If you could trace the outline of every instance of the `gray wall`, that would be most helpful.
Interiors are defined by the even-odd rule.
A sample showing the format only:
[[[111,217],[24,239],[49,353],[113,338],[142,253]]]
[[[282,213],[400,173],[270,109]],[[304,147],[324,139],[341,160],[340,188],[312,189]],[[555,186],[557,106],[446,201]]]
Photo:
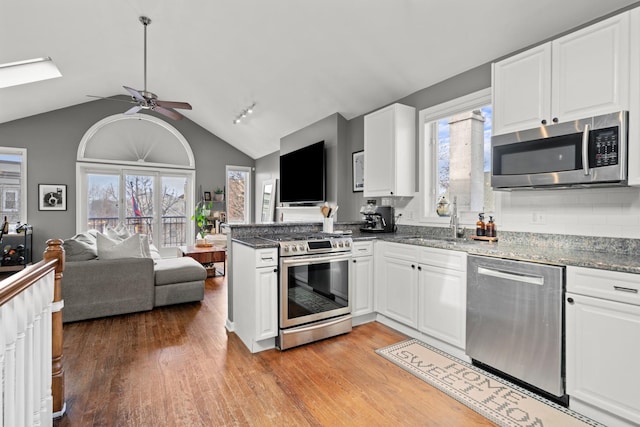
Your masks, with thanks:
[[[339,203],[339,186],[345,185],[339,179],[342,174],[345,167],[344,160],[341,155],[346,133],[346,119],[337,112],[323,119],[280,139],[280,154],[286,154],[295,150],[309,145],[324,140],[325,144],[326,166],[326,200],[333,204]]]
[[[123,112],[123,103],[104,100],[98,100],[10,122],[0,124],[0,146],[27,148],[27,220],[34,228],[34,260],[39,260],[46,246],[46,240],[53,238],[67,238],[75,234],[75,222],[76,202],[75,198],[76,184],[75,168],[78,146],[85,132],[98,121],[108,116]],[[186,139],[191,146],[196,160],[196,189],[211,190],[225,185],[225,168],[226,164],[254,167],[255,161],[249,157],[188,119],[170,122]],[[67,211],[39,211],[37,197],[38,183],[66,184],[68,197]]]
[[[364,150],[364,116],[369,112],[346,121],[338,112],[282,138],[280,152],[275,152],[256,161],[256,188],[261,190],[264,179],[279,178],[279,169],[278,158],[281,153],[286,153],[324,139],[327,147],[327,200],[340,206],[337,221],[357,221],[362,219],[359,213],[360,207],[367,202],[362,192],[352,192],[352,153]],[[487,63],[395,101],[399,103],[415,107],[417,112],[426,108],[487,88],[491,87],[491,64]],[[418,169],[418,147],[416,143],[416,172]],[[418,174],[416,174],[416,192],[419,188]],[[255,207],[260,205],[257,193]],[[386,106],[381,104],[375,111]],[[416,134],[418,125],[416,112]]]

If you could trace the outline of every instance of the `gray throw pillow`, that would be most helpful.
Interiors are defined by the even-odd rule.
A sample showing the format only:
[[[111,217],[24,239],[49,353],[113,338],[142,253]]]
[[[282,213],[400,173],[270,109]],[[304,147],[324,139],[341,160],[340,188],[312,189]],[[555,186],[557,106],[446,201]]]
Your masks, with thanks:
[[[97,258],[98,255],[95,240],[91,243],[82,239],[75,239],[75,236],[70,239],[64,241],[63,246],[65,253],[65,257],[66,261],[85,261]]]

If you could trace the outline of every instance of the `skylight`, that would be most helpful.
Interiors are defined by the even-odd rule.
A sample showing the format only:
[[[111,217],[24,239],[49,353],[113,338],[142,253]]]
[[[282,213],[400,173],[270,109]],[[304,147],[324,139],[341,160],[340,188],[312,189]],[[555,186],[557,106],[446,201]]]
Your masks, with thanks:
[[[63,76],[50,57],[38,58],[15,62],[10,63],[0,64],[0,88],[4,88],[29,83],[55,78]]]

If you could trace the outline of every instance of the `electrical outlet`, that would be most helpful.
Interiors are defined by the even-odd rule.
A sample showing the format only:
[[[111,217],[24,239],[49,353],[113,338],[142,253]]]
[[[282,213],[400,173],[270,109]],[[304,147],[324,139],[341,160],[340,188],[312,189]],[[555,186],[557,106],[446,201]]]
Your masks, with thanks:
[[[532,223],[535,224],[545,224],[545,221],[546,217],[544,213],[545,212],[535,211],[533,212],[532,213]]]

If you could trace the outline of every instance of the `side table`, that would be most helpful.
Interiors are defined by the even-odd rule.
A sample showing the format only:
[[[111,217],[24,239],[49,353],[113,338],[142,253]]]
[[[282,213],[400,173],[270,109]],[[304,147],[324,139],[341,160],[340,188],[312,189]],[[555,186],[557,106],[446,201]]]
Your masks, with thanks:
[[[226,248],[218,246],[205,247],[189,246],[180,246],[179,248],[183,256],[188,256],[193,258],[204,266],[207,270],[207,277],[216,277],[216,272],[215,263],[223,263],[223,268],[220,275],[224,276],[226,273]]]

